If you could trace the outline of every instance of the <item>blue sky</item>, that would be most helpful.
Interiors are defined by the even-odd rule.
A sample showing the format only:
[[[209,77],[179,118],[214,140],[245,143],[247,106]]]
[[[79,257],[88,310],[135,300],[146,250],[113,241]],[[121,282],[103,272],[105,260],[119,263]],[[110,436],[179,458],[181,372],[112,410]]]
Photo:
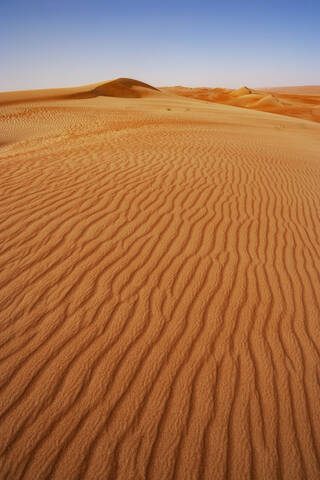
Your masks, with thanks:
[[[282,85],[320,84],[320,0],[228,0],[194,0],[153,2],[149,1],[55,0],[0,0],[0,56],[1,62],[0,91],[25,89],[70,86],[97,82],[122,76],[135,78],[155,85],[220,86],[234,88],[244,85],[252,87]]]

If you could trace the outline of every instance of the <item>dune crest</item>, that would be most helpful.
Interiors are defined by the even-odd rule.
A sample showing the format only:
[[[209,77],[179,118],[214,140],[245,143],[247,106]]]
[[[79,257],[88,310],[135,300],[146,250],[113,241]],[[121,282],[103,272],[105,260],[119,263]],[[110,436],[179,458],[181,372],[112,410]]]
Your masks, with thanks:
[[[240,88],[232,91],[230,95],[236,97],[247,95],[251,94],[253,92],[248,87],[244,86]]]
[[[84,99],[102,97],[129,98],[141,98],[164,95],[160,90],[146,83],[136,80],[128,78],[118,78],[118,79],[77,87],[50,89],[25,91],[7,92],[0,93],[0,105],[6,105],[15,103],[53,100]]]
[[[126,78],[118,78],[118,79],[104,83],[92,90],[93,95],[100,95],[113,97],[128,98],[143,98],[150,95],[160,93],[160,90],[150,85],[143,82],[132,79]]]

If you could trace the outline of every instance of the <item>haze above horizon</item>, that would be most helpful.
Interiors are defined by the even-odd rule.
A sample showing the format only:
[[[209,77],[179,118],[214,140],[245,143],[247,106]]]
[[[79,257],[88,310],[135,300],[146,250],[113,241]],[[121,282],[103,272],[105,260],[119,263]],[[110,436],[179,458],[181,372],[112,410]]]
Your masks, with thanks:
[[[2,74],[0,78],[0,91],[72,86],[92,83],[119,77],[132,77],[156,86],[175,85],[237,88],[245,84],[252,87],[319,84],[320,65],[317,61],[320,44],[320,32],[318,25],[320,6],[313,1],[282,0],[265,2],[261,0],[232,0],[224,3],[206,0],[195,3],[188,0],[171,2],[164,0],[160,5],[145,1],[131,2],[125,0],[120,3],[98,1],[70,0],[66,5],[60,0],[31,0],[27,3],[21,0],[5,1],[0,4],[0,38],[2,65]]]

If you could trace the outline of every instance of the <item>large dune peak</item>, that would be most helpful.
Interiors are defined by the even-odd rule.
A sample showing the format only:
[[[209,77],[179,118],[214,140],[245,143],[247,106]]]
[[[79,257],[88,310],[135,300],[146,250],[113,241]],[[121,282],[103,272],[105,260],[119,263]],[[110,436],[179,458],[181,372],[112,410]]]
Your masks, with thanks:
[[[141,81],[129,78],[125,78],[121,77],[114,80],[105,82],[99,85],[99,86],[92,90],[92,93],[97,95],[114,97],[127,98],[141,98],[159,93],[160,93],[160,90],[148,84]]]

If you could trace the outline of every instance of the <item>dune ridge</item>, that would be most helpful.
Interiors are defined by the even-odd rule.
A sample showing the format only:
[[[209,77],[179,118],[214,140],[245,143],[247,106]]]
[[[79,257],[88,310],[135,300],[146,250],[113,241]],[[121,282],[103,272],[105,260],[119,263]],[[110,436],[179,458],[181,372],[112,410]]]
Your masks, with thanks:
[[[107,97],[128,98],[142,98],[154,95],[161,94],[160,90],[150,85],[140,81],[128,78],[117,78],[117,79],[90,85],[76,87],[52,89],[6,92],[0,93],[0,106],[16,103],[20,103],[37,101],[77,99],[82,99],[93,98],[103,96]]]
[[[8,480],[116,480],[183,480],[318,479],[320,471],[320,259],[319,250],[320,212],[320,126],[314,122],[171,95],[155,95],[138,98],[92,97],[52,99],[54,91],[50,100],[36,101],[32,92],[26,102],[1,105],[0,126],[0,409],[0,478]]]
[[[259,90],[255,90],[244,86],[236,90],[221,88],[199,88],[177,87],[166,87],[162,90],[190,98],[240,107],[285,115],[318,122],[320,121],[320,87],[292,87],[274,88]]]
[[[275,87],[262,88],[258,89],[266,92],[270,91],[271,92],[297,95],[312,96],[320,96],[320,86],[318,85],[307,85],[303,86],[297,86]]]

